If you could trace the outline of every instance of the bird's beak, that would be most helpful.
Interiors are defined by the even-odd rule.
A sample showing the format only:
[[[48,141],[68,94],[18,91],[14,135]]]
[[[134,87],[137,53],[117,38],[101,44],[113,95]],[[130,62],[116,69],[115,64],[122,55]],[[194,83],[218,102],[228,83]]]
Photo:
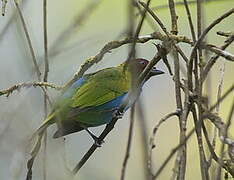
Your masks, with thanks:
[[[163,74],[164,74],[164,72],[160,70],[156,69],[156,67],[153,67],[150,72],[149,75],[152,76]]]

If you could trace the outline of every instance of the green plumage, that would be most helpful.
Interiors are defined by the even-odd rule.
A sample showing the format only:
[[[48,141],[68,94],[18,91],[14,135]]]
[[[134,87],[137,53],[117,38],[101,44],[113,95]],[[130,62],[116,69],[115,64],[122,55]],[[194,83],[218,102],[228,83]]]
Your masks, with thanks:
[[[34,135],[42,135],[45,129],[50,125],[56,122],[58,126],[58,130],[54,136],[55,138],[59,137],[86,129],[89,127],[97,126],[109,123],[113,117],[114,113],[128,97],[128,93],[130,89],[131,81],[131,76],[130,69],[134,68],[134,72],[136,73],[136,77],[142,72],[147,65],[149,61],[142,59],[136,59],[131,61],[131,65],[125,67],[125,63],[122,64],[116,67],[108,68],[99,71],[95,73],[85,75],[70,86],[58,99],[55,104],[52,112],[40,127],[35,133]],[[164,73],[158,70],[154,66],[146,78],[147,81],[151,76],[153,76]],[[127,99],[127,106],[126,109],[136,100],[134,99],[129,103]]]
[[[95,109],[95,108],[108,102],[128,92],[130,87],[131,77],[131,72],[123,70],[124,64],[119,65],[121,66],[104,69],[92,74],[89,74],[84,77],[86,78],[85,82],[76,88],[72,89],[68,89],[69,92],[64,93],[70,93],[69,96],[62,95],[57,101],[54,106],[54,110],[52,112],[37,131],[36,134],[43,131],[50,125],[54,123],[58,123],[58,133],[61,135],[54,135],[57,137],[79,131],[84,129],[80,127],[87,127],[98,126],[107,123],[107,113],[111,109]]]
[[[138,78],[140,74],[146,67],[149,61],[144,59],[138,58],[140,59],[133,59],[126,64],[124,63],[118,66],[101,70],[95,73],[85,75],[76,81],[62,93],[54,105],[53,110],[33,135],[32,139],[37,136],[37,140],[31,152],[32,157],[28,162],[28,172],[27,177],[30,177],[32,165],[35,158],[40,149],[42,138],[45,130],[52,124],[56,123],[58,128],[53,137],[56,138],[80,131],[85,129],[93,139],[97,147],[101,145],[100,139],[91,132],[89,131],[88,127],[93,127],[105,124],[110,123],[113,117],[117,117],[115,112],[119,112],[119,108],[124,104],[124,111],[121,107],[121,111],[125,112],[128,108],[132,106],[137,99],[143,85],[149,78],[156,75],[163,74],[163,72],[153,67],[144,78],[143,82],[139,83],[139,87],[135,89],[137,93],[130,92],[130,88],[132,80],[132,72],[134,72],[134,77]]]
[[[113,99],[123,94],[124,93],[128,92],[130,85],[130,73],[124,72],[123,69],[123,65],[120,66],[111,68],[109,68],[105,69],[96,73],[88,78],[87,83],[86,83],[79,88],[74,95],[71,100],[71,107],[82,107],[82,108],[101,105],[112,100]]]

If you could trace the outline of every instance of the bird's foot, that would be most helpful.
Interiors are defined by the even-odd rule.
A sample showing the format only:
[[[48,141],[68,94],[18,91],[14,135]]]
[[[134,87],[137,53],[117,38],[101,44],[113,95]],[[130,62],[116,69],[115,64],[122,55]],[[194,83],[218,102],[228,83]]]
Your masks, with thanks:
[[[97,147],[101,147],[101,146],[104,142],[104,140],[101,140],[96,136],[87,128],[84,129],[87,131],[94,141],[94,143]]]
[[[94,139],[94,143],[97,147],[101,147],[104,142],[104,140],[100,140],[97,136],[95,139],[93,138]]]
[[[114,117],[118,119],[119,119],[123,118],[124,112],[117,110],[114,112]]]

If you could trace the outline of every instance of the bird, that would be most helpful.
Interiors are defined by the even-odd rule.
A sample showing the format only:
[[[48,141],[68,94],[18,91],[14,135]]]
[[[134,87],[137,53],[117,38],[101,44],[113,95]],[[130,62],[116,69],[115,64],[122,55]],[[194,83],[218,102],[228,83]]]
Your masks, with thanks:
[[[42,136],[43,132],[51,125],[56,123],[58,128],[56,132],[54,133],[53,138],[57,138],[61,137],[84,130],[88,132],[97,144],[97,137],[87,128],[95,127],[110,123],[115,114],[124,102],[126,105],[124,112],[136,101],[137,97],[131,99],[129,94],[131,90],[131,83],[133,79],[132,69],[134,69],[136,79],[144,69],[148,65],[149,61],[143,58],[135,58],[127,65],[128,61],[125,62],[115,67],[106,68],[93,73],[83,75],[83,76],[71,85],[59,96],[54,105],[51,112],[41,125],[33,134],[34,138],[37,135]],[[163,74],[164,72],[153,67],[148,74],[144,81],[139,85],[140,93],[144,83],[153,76]],[[124,114],[118,114],[121,116]]]

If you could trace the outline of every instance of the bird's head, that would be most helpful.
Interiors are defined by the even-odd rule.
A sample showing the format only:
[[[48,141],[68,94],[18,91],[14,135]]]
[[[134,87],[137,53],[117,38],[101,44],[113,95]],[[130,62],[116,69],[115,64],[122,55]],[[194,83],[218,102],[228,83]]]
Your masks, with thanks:
[[[130,63],[131,63],[130,67],[133,67],[134,71],[133,72],[137,74],[139,74],[143,72],[146,67],[149,63],[149,61],[145,59],[141,58],[137,58],[137,59],[131,61]],[[156,67],[152,67],[152,68],[149,73],[147,78],[145,79],[149,79],[150,77],[162,74],[164,74],[164,72],[160,70],[156,69]]]

